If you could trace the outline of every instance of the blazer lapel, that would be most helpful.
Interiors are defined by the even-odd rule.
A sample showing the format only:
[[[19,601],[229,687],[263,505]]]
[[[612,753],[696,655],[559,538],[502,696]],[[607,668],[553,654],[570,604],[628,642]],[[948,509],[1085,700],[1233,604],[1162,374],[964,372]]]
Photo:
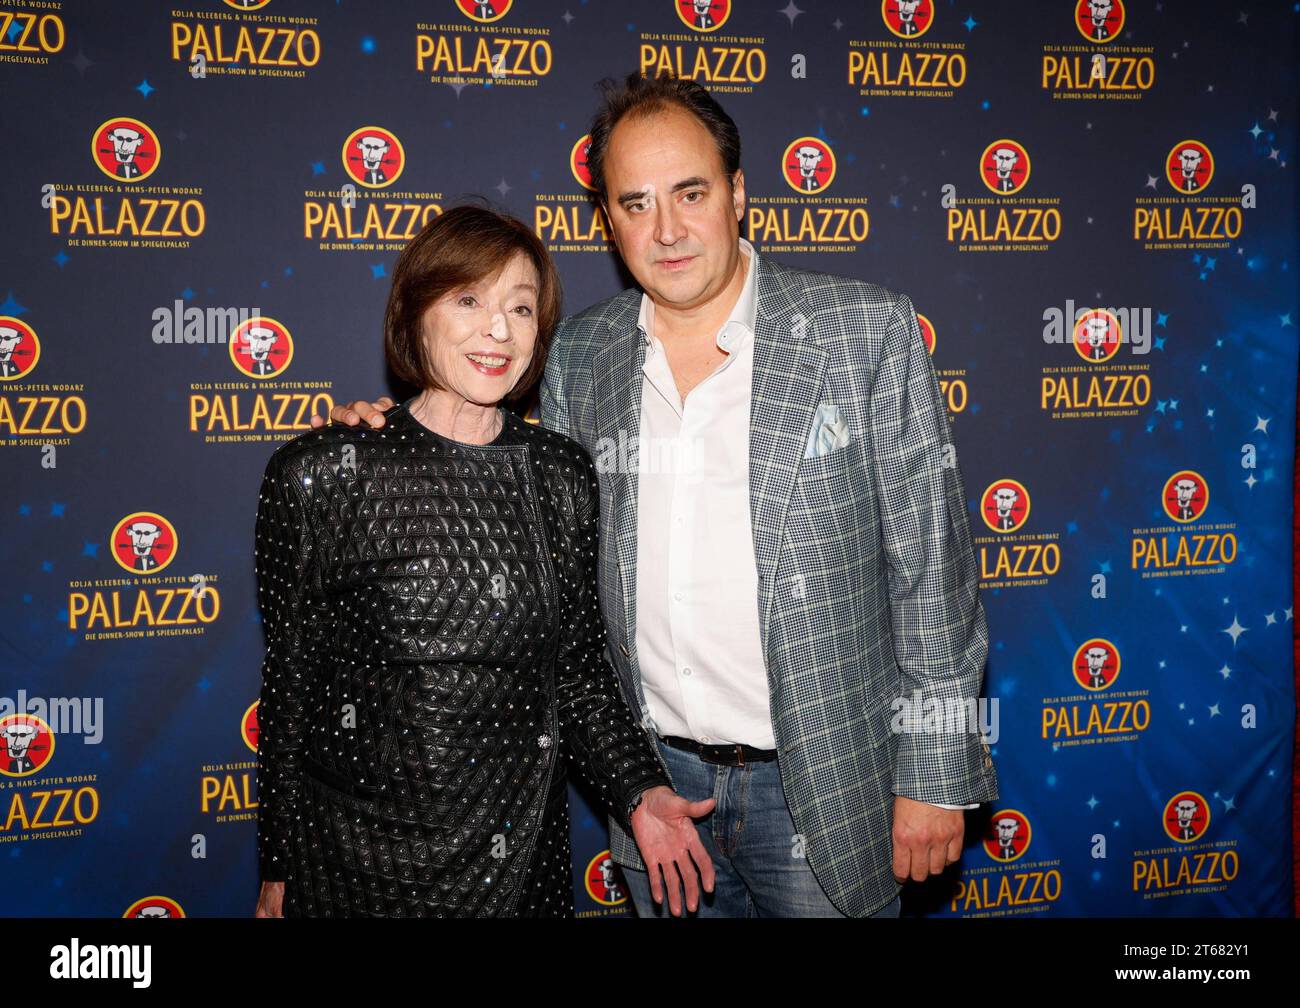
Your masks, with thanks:
[[[780,549],[788,506],[822,392],[828,352],[815,341],[812,322],[813,308],[806,301],[794,273],[761,255],[757,256],[757,309],[750,422],[750,510],[759,586],[760,627],[765,650]]]
[[[638,442],[645,348],[637,323],[640,301],[639,293],[607,320],[613,336],[592,359],[593,387],[598,437],[616,446],[618,464],[605,477],[612,486],[611,506],[624,604],[625,653],[629,658],[635,647],[636,631],[636,583],[638,478],[636,449]]]

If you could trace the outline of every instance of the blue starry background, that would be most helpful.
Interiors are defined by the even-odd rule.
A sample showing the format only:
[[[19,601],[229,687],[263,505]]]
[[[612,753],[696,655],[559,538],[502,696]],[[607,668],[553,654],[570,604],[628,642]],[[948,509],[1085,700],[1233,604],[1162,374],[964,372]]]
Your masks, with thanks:
[[[829,143],[838,161],[831,194],[868,198],[870,237],[853,254],[787,254],[785,262],[870,280],[907,293],[938,329],[937,369],[965,368],[970,402],[952,422],[975,535],[981,490],[1002,477],[1024,483],[1033,498],[1027,533],[1059,532],[1062,566],[1046,586],[983,591],[991,636],[987,694],[1000,700],[999,807],[1020,810],[1034,827],[1027,861],[1059,861],[1063,891],[1045,912],[1060,915],[1288,915],[1291,904],[1290,813],[1293,716],[1291,514],[1297,352],[1296,61],[1300,5],[1290,0],[1203,5],[1133,0],[1120,44],[1151,47],[1156,83],[1139,101],[1056,101],[1038,85],[1043,45],[1080,45],[1069,2],[938,1],[927,42],[964,42],[969,77],[953,98],[863,97],[847,82],[849,40],[888,39],[876,2],[737,0],[722,34],[761,38],[768,74],[752,93],[718,95],[740,127],[749,194],[787,196],[779,159],[792,138],[813,134]],[[342,185],[341,142],[356,127],[378,124],[399,136],[408,161],[396,189],[441,191],[445,206],[472,194],[532,222],[539,195],[578,193],[567,159],[595,109],[594,81],[635,70],[642,32],[687,33],[668,0],[517,0],[502,24],[548,29],[554,68],[534,87],[432,84],[414,68],[416,22],[467,23],[450,0],[273,0],[264,13],[317,17],[322,59],[301,78],[192,77],[168,56],[172,3],[141,0],[130,7],[67,0],[60,11],[67,41],[43,63],[0,62],[7,124],[26,141],[3,169],[0,310],[36,328],[43,352],[32,382],[83,383],[89,426],[44,469],[37,447],[5,445],[0,504],[9,526],[0,610],[0,696],[103,697],[106,735],[98,746],[60,736],[52,763],[34,779],[10,782],[26,794],[54,777],[94,773],[101,807],[79,835],[0,844],[13,906],[32,914],[116,916],[142,895],[168,894],[194,916],[250,913],[257,889],[252,822],[221,823],[199,809],[203,765],[253,759],[240,737],[240,718],[259,690],[262,647],[251,561],[256,491],[271,445],[207,444],[186,429],[189,383],[237,380],[224,346],[156,346],[151,313],[182,298],[188,306],[253,306],[289,325],[296,351],[286,379],[333,380],[336,400],[387,392],[379,328],[396,252],[322,251],[303,237],[303,190]],[[187,250],[79,249],[51,231],[41,186],[107,183],[87,155],[92,131],[114,115],[140,118],[159,134],[164,157],[150,184],[203,187],[206,230]],[[174,572],[217,574],[222,615],[202,636],[90,642],[68,628],[69,582],[124,575],[109,555],[110,529],[135,509],[165,514],[180,534]],[[1043,342],[1043,311],[1067,303],[1151,309],[1151,401],[1132,417],[1053,421],[1038,405],[1042,368],[1079,362],[1072,349]],[[978,154],[1002,136],[1023,143],[1033,161],[1027,196],[1059,197],[1063,234],[1046,253],[960,253],[945,240],[941,186],[979,197]],[[1161,175],[1168,150],[1187,137],[1204,141],[1215,155],[1214,195],[1256,186],[1258,205],[1228,249],[1145,252],[1130,234],[1136,198],[1171,194]],[[1039,736],[1043,698],[1072,693],[1072,653],[1094,635],[1115,642],[1124,662],[1117,689],[1147,689],[1152,723],[1137,743],[1057,748]],[[1205,521],[1235,524],[1239,552],[1225,574],[1142,580],[1128,562],[1133,529],[1161,523],[1162,484],[1184,467],[1203,474],[1211,490]],[[1207,840],[1236,843],[1241,873],[1225,890],[1144,902],[1131,886],[1132,851],[1169,845],[1160,818],[1167,799],[1187,788],[1205,795],[1213,812]],[[625,280],[608,254],[558,253],[569,312],[618,292]],[[606,843],[602,817],[575,791],[572,809],[576,909],[584,915],[628,912],[590,899],[582,874]],[[950,913],[956,871],[909,897],[909,912]],[[963,865],[992,864],[974,843]],[[1092,597],[1095,574],[1106,576],[1106,598]],[[202,0],[194,10],[231,11],[218,0]],[[10,820],[0,840],[24,833]]]

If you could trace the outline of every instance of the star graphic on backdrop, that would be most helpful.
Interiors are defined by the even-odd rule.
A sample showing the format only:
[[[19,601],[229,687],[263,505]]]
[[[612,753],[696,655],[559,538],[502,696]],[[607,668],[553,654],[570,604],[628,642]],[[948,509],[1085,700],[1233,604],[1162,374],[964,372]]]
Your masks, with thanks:
[[[1258,480],[1251,474],[1243,481],[1247,484],[1248,488],[1253,489],[1253,487]]]
[[[1213,419],[1215,412],[1213,408],[1208,408],[1206,411],[1207,418]]]
[[[1221,716],[1221,712],[1219,707],[1217,703],[1208,707],[1209,712],[1211,717]]]
[[[1226,680],[1231,677],[1231,669],[1226,663],[1218,672],[1224,680]]]
[[[1276,624],[1276,611],[1265,614],[1266,626],[1270,626]]]
[[[838,18],[831,24],[837,31],[841,30],[843,26],[843,22]]]
[[[966,28],[969,33],[979,24],[973,17],[973,15],[968,15],[967,19],[961,23]]]
[[[778,11],[787,17],[792,26],[797,17],[801,15],[804,11],[796,6],[793,0],[789,0],[787,6]]]
[[[87,68],[95,64],[87,58],[81,48],[79,47],[77,55],[75,58],[69,61],[76,68],[80,75],[84,75]]]
[[[1257,422],[1252,432],[1256,430],[1261,431],[1267,434],[1268,432],[1268,424],[1272,418],[1262,418],[1257,415]]]
[[[372,279],[383,279],[387,274],[384,266],[381,262],[380,264],[375,264],[370,267],[372,271]]]
[[[466,82],[444,82],[449,87],[453,89],[458,99],[465,88],[470,85]]]
[[[1292,320],[1291,313],[1289,313],[1279,316],[1280,322],[1280,326],[1284,328],[1288,326],[1293,326],[1294,324]]]
[[[143,97],[147,98],[156,89],[151,86],[145,78],[135,89],[141,93]]]
[[[1147,181],[1144,187],[1155,189],[1157,181],[1156,177],[1151,175],[1147,175]]]
[[[1245,12],[1239,12],[1238,17],[1237,23],[1243,24],[1243,25],[1247,24],[1249,15]]]
[[[562,17],[566,24],[570,24],[575,18],[567,9]]]
[[[1234,615],[1233,623],[1222,631],[1228,634],[1232,637],[1235,647],[1239,637],[1242,633],[1246,632],[1248,628],[1240,624],[1236,615]]]
[[[1257,141],[1258,137],[1264,132],[1259,126],[1257,121],[1252,128],[1248,132],[1252,133],[1252,135]]]
[[[322,175],[326,173],[326,170],[323,162],[317,161],[311,163],[311,167],[313,176]]]
[[[1267,117],[1269,121],[1275,122],[1277,121],[1278,113],[1276,110],[1270,109]]]
[[[1230,811],[1235,809],[1235,796],[1228,799],[1219,799],[1224,803],[1224,812]]]
[[[512,188],[503,177],[502,178],[498,185],[493,188],[499,192],[503,200]]]
[[[1089,805],[1090,811],[1094,811],[1097,805],[1100,803],[1098,799],[1097,800],[1094,794],[1085,804]]]

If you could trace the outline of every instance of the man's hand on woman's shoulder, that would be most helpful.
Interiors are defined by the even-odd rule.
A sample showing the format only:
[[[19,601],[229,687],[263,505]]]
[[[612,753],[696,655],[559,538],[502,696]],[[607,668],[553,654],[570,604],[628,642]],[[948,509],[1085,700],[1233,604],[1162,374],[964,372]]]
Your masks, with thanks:
[[[373,402],[358,400],[345,404],[335,405],[331,411],[328,420],[318,415],[311,416],[310,423],[313,428],[319,428],[332,421],[355,427],[363,422],[372,427],[382,427],[386,421],[383,412],[396,404],[389,396],[384,396]]]

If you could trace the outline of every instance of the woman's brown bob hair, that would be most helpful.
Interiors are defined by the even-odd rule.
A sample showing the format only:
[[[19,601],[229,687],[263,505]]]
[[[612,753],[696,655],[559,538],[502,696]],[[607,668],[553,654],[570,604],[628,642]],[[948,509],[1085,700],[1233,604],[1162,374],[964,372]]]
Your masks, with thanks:
[[[523,252],[537,269],[540,284],[536,314],[537,336],[530,365],[505,399],[517,400],[528,392],[544,370],[549,342],[561,315],[562,293],[558,273],[543,244],[529,228],[517,219],[481,206],[463,205],[448,210],[427,223],[397,258],[385,313],[385,353],[388,365],[399,380],[421,389],[443,389],[430,362],[423,340],[422,317],[429,307],[451,291],[496,275],[516,253]]]

